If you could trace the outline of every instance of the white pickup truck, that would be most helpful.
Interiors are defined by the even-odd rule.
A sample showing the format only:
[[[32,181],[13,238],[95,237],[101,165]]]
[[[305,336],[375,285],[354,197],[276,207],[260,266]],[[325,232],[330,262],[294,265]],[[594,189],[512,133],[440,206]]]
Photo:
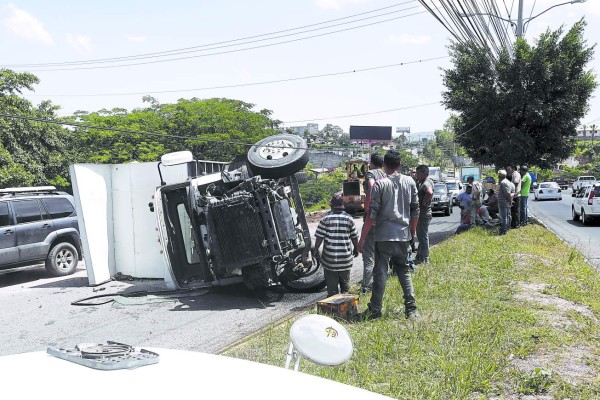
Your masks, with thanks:
[[[579,176],[573,183],[572,188],[574,193],[578,192],[580,189],[586,186],[593,186],[593,185],[598,183],[598,182],[594,176]]]
[[[588,225],[591,219],[600,217],[600,184],[593,184],[595,185],[585,187],[577,193],[573,193],[571,197],[574,197],[572,205],[572,219],[575,221],[581,220],[584,225]]]

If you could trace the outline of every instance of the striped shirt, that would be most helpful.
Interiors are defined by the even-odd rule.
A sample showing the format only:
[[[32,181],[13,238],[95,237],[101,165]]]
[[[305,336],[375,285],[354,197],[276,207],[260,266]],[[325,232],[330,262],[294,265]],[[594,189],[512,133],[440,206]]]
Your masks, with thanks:
[[[342,210],[333,210],[321,219],[317,228],[315,235],[318,238],[322,238],[324,243],[321,257],[321,261],[325,269],[339,271],[347,270],[351,269],[353,261],[353,251],[351,239],[359,237],[353,220],[351,216]]]

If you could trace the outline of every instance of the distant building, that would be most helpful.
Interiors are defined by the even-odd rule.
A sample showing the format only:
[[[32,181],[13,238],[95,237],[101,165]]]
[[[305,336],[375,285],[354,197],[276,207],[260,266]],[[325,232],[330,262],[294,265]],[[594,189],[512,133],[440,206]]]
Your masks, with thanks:
[[[594,140],[599,139],[599,134],[600,126],[596,128],[596,125],[590,125],[592,126],[587,126],[581,127],[577,129],[577,140]]]
[[[319,128],[317,123],[308,123],[307,125],[303,126],[295,126],[286,128],[286,130],[292,130],[296,135],[304,137],[306,133],[313,135],[318,133],[319,132]]]

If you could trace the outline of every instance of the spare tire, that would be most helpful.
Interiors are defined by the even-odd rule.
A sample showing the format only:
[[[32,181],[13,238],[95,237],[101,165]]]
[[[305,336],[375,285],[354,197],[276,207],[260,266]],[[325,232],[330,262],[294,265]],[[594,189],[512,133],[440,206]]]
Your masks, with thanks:
[[[264,138],[251,147],[248,153],[248,163],[253,173],[267,179],[276,179],[290,176],[304,168],[308,162],[309,156],[306,141],[299,136],[290,134],[279,134]]]

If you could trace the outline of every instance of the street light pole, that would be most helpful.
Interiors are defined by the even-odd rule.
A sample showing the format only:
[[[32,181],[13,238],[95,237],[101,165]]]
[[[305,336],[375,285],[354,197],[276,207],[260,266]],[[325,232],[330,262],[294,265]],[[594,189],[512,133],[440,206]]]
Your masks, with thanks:
[[[519,38],[523,36],[523,30],[524,26],[523,17],[523,12],[524,2],[523,0],[519,0],[518,13],[518,17],[516,29],[516,34],[517,38]]]

